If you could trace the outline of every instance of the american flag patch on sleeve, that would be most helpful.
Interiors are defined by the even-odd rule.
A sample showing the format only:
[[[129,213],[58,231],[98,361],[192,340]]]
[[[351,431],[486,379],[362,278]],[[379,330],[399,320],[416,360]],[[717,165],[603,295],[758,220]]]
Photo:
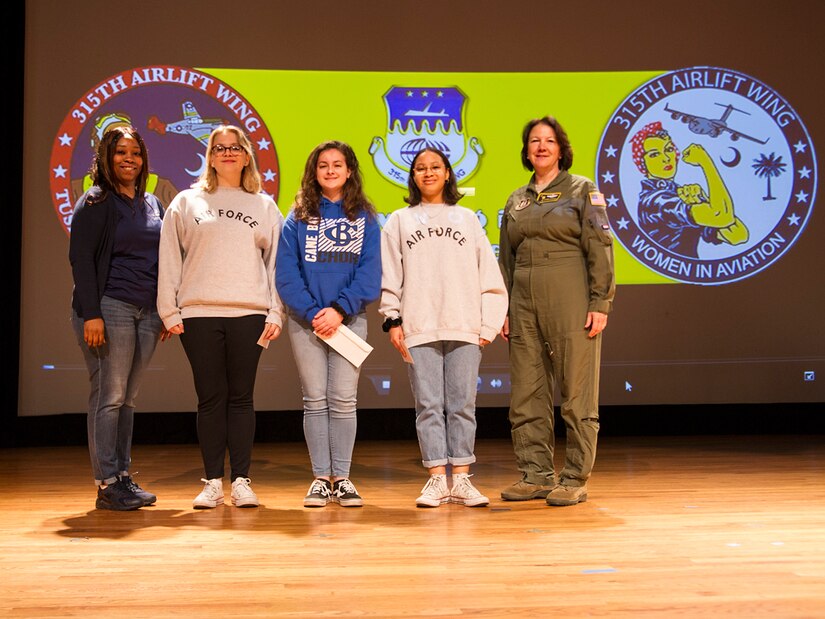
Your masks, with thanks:
[[[606,206],[606,204],[604,196],[601,192],[597,191],[589,192],[589,198],[592,206]]]

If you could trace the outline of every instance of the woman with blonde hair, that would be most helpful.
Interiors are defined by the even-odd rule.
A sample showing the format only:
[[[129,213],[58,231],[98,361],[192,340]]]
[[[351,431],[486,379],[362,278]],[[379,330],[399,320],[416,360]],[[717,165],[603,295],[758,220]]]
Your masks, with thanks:
[[[192,369],[198,400],[197,431],[205,470],[204,487],[193,503],[195,509],[213,508],[224,503],[223,483],[225,455],[228,449],[230,461],[231,502],[238,507],[256,507],[260,502],[250,486],[249,470],[255,432],[254,387],[261,347],[279,336],[283,322],[283,308],[274,286],[275,259],[283,218],[272,198],[263,193],[252,145],[240,128],[226,124],[211,131],[207,147],[205,168],[197,183],[178,194],[169,206],[161,234],[158,310],[168,332],[179,335]]]

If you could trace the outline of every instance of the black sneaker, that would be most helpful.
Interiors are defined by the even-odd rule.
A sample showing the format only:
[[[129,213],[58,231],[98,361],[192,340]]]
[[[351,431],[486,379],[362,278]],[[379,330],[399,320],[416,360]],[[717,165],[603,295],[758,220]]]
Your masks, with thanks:
[[[133,494],[142,500],[145,507],[153,504],[157,501],[157,496],[141,488],[130,475],[123,475],[118,477]]]
[[[330,481],[323,479],[315,479],[312,483],[304,500],[304,507],[323,507],[332,500],[331,496],[332,488]]]
[[[338,503],[343,507],[360,507],[364,504],[361,497],[358,493],[353,483],[348,479],[342,479],[334,482],[332,493],[332,501]]]
[[[96,504],[96,508],[100,509],[120,511],[129,511],[137,509],[144,505],[143,500],[134,494],[123,481],[119,480],[104,488],[99,486]]]

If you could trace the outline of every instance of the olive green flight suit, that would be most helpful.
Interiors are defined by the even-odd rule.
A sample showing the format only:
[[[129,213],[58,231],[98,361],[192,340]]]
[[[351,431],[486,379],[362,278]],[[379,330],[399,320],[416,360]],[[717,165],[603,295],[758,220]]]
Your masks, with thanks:
[[[573,486],[586,484],[594,464],[599,424],[598,411],[601,335],[590,338],[584,327],[588,311],[610,313],[615,287],[612,239],[603,197],[589,179],[563,171],[538,193],[532,183],[515,191],[508,199],[501,221],[499,261],[510,296],[509,320],[511,395],[509,416],[515,454],[523,479],[531,483],[551,486],[558,482]],[[558,384],[562,400],[560,408],[567,435],[564,467],[557,478],[553,469],[554,439],[553,393]]]

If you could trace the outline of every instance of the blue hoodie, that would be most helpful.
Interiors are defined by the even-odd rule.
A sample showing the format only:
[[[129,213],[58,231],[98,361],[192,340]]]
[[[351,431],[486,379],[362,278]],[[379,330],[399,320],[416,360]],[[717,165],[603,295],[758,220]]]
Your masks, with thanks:
[[[321,220],[307,222],[296,220],[293,211],[289,213],[282,230],[277,250],[275,282],[278,294],[293,316],[310,323],[320,310],[337,302],[349,316],[357,314],[380,296],[381,286],[380,229],[376,219],[363,213],[353,221],[347,219],[340,201],[334,203],[323,197],[320,204]]]

